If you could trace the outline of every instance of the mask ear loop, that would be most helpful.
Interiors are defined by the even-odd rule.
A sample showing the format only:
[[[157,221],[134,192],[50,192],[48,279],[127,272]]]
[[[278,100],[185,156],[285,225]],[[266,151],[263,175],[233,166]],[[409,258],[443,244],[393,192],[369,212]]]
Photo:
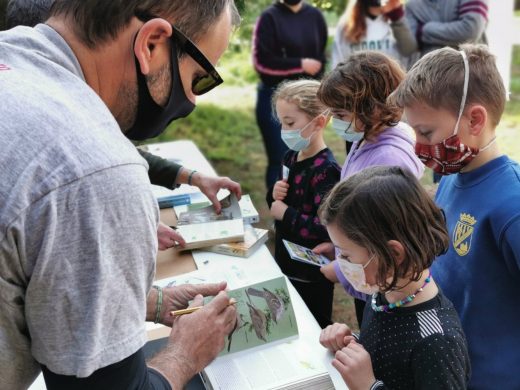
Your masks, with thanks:
[[[455,127],[455,129],[453,135],[457,135],[459,128],[459,124],[465,107],[468,89],[469,81],[469,63],[465,51],[462,50],[458,52],[462,55],[464,64],[464,71],[465,69],[464,78],[464,83],[462,100],[457,121]]]
[[[322,116],[326,117],[329,113],[330,111],[331,110],[327,109],[314,118],[309,122],[302,128],[301,129],[299,133],[302,138],[310,140],[314,135],[315,133],[314,131],[309,137],[305,138],[301,135],[304,130],[313,122],[321,116]]]

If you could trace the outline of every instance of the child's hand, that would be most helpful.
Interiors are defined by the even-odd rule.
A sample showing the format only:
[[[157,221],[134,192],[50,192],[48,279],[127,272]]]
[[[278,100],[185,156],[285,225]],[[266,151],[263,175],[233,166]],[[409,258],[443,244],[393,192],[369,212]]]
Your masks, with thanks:
[[[321,265],[320,271],[325,277],[325,278],[334,283],[338,283],[339,281],[335,271],[334,262],[332,262],[326,265],[322,266]]]
[[[350,329],[346,324],[334,323],[333,325],[329,325],[324,329],[321,332],[319,341],[324,347],[334,352],[338,351],[347,346],[355,339]]]
[[[336,352],[335,358],[332,362],[332,364],[339,372],[350,390],[365,390],[370,388],[376,380],[373,370],[370,356],[363,346],[352,340],[349,345],[341,350]]]
[[[276,220],[283,220],[283,217],[288,207],[284,202],[280,201],[277,200],[272,203],[271,208],[271,216]]]
[[[280,180],[275,183],[273,190],[273,198],[274,200],[283,201],[286,197],[288,192],[289,186],[289,185],[286,180]]]
[[[312,251],[317,254],[321,254],[325,256],[331,260],[335,260],[335,248],[332,242],[325,242],[318,245],[314,248],[313,247]]]

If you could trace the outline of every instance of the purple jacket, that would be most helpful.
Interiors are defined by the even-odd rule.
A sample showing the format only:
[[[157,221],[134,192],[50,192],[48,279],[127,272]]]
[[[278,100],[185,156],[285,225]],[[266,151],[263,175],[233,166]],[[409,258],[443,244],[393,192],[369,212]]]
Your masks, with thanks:
[[[373,166],[397,166],[407,169],[411,172],[418,178],[422,177],[424,170],[424,166],[415,153],[414,148],[415,142],[409,134],[406,125],[399,123],[397,126],[385,129],[374,142],[367,142],[360,146],[358,141],[354,143],[350,151],[342,168],[341,177],[342,181],[366,168]],[[367,300],[368,296],[355,290],[352,286],[346,279],[340,269],[337,260],[334,264],[336,275],[343,286],[348,293],[356,298]]]

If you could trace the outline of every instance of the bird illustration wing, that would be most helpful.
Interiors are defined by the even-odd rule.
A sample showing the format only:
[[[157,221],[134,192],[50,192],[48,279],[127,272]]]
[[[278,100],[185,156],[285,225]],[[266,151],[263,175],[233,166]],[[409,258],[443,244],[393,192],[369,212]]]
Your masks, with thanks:
[[[258,338],[266,342],[267,330],[267,319],[265,313],[249,303],[247,303],[249,310],[253,327]]]
[[[271,312],[273,320],[277,323],[282,317],[285,311],[284,303],[280,296],[277,295],[265,288],[263,293],[266,300],[268,306]]]

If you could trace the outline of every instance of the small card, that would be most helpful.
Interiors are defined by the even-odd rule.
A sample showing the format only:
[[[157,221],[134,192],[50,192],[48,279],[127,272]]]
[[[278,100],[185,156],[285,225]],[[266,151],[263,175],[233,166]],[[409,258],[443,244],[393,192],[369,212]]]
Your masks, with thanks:
[[[286,240],[282,240],[289,254],[292,259],[312,265],[320,267],[329,264],[330,260],[326,257],[320,254],[316,254],[310,249],[294,243],[290,242]]]
[[[290,170],[287,166],[283,165],[282,168],[282,179],[284,180],[288,180],[289,175],[290,171]]]

